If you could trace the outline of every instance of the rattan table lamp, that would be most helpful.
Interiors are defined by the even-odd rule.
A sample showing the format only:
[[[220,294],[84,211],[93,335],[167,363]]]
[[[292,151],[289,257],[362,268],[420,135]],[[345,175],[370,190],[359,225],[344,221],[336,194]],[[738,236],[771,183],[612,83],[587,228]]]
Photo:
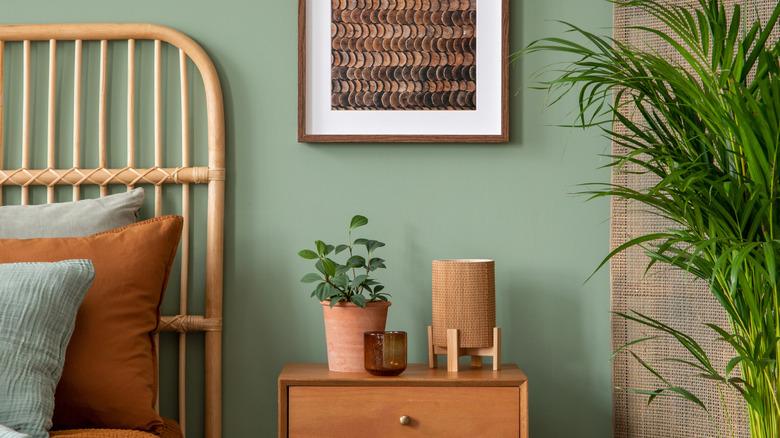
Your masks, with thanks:
[[[458,372],[458,358],[462,356],[471,356],[471,367],[482,367],[482,357],[491,357],[494,371],[500,369],[500,330],[496,325],[495,284],[495,264],[494,260],[472,259],[461,259],[457,260],[433,260],[432,265],[432,325],[428,327],[429,368],[437,368],[437,355],[447,355],[447,367],[450,372]]]

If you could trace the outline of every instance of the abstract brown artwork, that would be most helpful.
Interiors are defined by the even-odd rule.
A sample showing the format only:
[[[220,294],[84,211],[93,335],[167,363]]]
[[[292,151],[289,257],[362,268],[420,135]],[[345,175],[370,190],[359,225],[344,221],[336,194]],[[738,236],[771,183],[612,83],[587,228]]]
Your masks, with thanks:
[[[476,110],[476,0],[332,0],[331,42],[332,62],[332,96],[331,109],[336,110]]]

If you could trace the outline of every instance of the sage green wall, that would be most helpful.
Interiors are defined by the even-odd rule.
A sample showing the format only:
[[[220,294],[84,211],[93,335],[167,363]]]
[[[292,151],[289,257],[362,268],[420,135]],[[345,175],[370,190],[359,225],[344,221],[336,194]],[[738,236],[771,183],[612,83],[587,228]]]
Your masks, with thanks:
[[[531,430],[534,437],[606,437],[611,435],[609,296],[607,272],[600,272],[588,284],[583,282],[608,249],[608,202],[587,202],[571,194],[580,182],[608,180],[597,154],[609,151],[609,144],[597,134],[551,127],[573,115],[565,104],[545,111],[546,95],[526,89],[532,73],[559,59],[543,55],[524,60],[512,73],[512,143],[508,145],[307,145],[296,143],[296,47],[297,1],[289,0],[137,0],[126,2],[87,0],[5,0],[0,7],[3,23],[43,22],[129,21],[162,23],[180,29],[200,41],[213,57],[223,81],[228,125],[228,182],[226,259],[224,428],[226,437],[269,437],[274,435],[276,375],[286,361],[324,361],[324,340],[320,310],[298,279],[309,267],[294,254],[315,239],[340,240],[345,220],[358,211],[372,220],[365,232],[389,244],[384,254],[390,268],[383,278],[394,295],[388,328],[408,330],[411,361],[423,361],[425,350],[424,328],[430,317],[430,260],[435,258],[488,257],[497,260],[498,322],[503,328],[505,360],[518,363],[530,376]],[[518,48],[536,38],[561,32],[554,19],[570,20],[589,28],[609,31],[611,8],[605,0],[512,0],[512,47]]]

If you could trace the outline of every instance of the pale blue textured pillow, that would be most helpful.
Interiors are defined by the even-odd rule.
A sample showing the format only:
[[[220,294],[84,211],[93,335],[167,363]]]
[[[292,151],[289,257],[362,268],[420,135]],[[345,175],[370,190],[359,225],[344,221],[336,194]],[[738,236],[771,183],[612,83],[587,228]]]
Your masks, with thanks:
[[[74,328],[77,311],[94,278],[94,268],[89,260],[67,260],[53,263],[26,263],[0,264],[0,424],[16,432],[28,435],[32,438],[47,438],[52,422],[55,390],[62,372],[67,346]]]
[[[0,438],[30,438],[30,436],[29,435],[20,433],[15,431],[0,424]]]

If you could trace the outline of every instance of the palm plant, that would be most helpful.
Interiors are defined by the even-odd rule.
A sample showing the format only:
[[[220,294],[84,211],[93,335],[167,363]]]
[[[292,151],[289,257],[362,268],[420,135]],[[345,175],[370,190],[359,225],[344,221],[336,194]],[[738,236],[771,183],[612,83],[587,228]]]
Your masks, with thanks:
[[[780,437],[780,368],[777,363],[780,346],[780,303],[778,295],[780,248],[780,161],[780,44],[770,38],[780,15],[780,3],[766,22],[746,23],[738,5],[727,9],[722,0],[699,0],[695,9],[652,0],[613,0],[617,7],[637,7],[664,23],[664,29],[641,27],[633,28],[668,44],[682,61],[676,62],[653,51],[643,50],[564,22],[576,38],[547,38],[531,43],[522,53],[550,51],[573,55],[577,58],[539,85],[553,94],[554,102],[570,92],[576,93],[578,104],[576,127],[598,127],[624,151],[612,156],[611,166],[626,167],[655,176],[655,184],[641,189],[612,184],[591,185],[586,193],[594,197],[614,196],[643,203],[673,224],[665,231],[639,236],[619,246],[602,262],[601,267],[614,255],[633,246],[642,246],[649,258],[648,268],[657,263],[672,265],[708,282],[710,291],[727,313],[731,327],[708,324],[714,334],[733,347],[734,355],[724,369],[717,369],[697,340],[654,318],[633,311],[619,316],[643,325],[675,339],[690,353],[690,357],[672,358],[703,378],[735,388],[746,401],[753,438]],[[660,396],[682,397],[707,408],[695,394],[671,382],[630,350],[633,345],[649,340],[652,336],[632,341],[623,348],[659,379],[659,388],[635,390],[648,396],[649,403]]]

